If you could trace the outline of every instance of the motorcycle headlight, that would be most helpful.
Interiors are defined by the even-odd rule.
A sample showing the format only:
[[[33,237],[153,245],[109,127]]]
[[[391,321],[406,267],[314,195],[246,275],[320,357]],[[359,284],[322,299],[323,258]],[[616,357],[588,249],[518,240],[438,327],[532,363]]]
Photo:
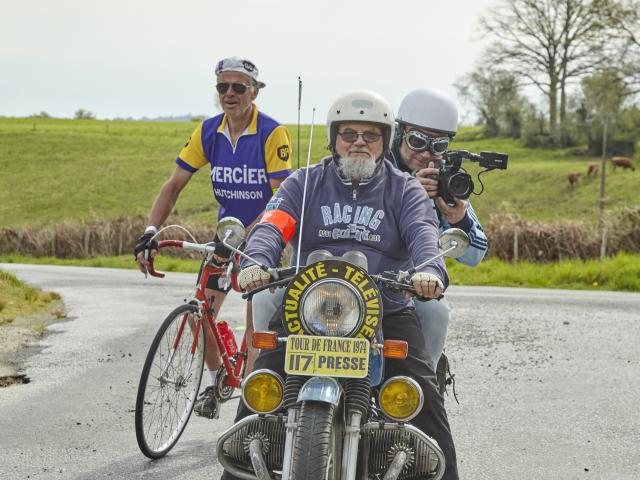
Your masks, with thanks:
[[[420,411],[423,405],[424,398],[422,390],[416,381],[408,377],[396,376],[386,381],[380,390],[379,397],[379,404],[384,413],[390,418],[397,421],[407,422],[416,416]]]
[[[262,369],[253,372],[245,378],[242,384],[242,398],[246,406],[255,413],[262,414],[271,413],[279,408],[283,400],[284,384],[280,376],[273,371]]]
[[[324,336],[347,336],[358,328],[361,322],[363,307],[362,299],[353,286],[344,281],[333,279],[327,279],[310,286],[301,300],[301,318],[304,325],[312,334]]]

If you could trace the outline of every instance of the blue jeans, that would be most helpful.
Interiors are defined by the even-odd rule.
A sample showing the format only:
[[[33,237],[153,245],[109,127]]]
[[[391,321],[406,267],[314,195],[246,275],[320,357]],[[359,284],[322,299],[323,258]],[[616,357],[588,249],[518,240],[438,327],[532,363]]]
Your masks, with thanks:
[[[272,318],[281,304],[285,290],[285,288],[277,288],[274,293],[269,292],[269,290],[264,290],[253,296],[252,303],[252,318],[255,331],[269,331],[269,323]]]
[[[432,362],[433,369],[435,370],[444,348],[447,332],[450,315],[450,308],[445,297],[440,300],[432,300],[425,302],[415,301],[416,312],[420,321],[428,352]]]
[[[438,361],[444,348],[450,315],[450,308],[445,297],[440,300],[432,300],[425,302],[415,301],[416,312],[420,321],[428,353],[435,371]],[[272,294],[267,289],[253,296],[253,323],[255,331],[267,331],[271,319],[281,304],[285,289],[281,287]]]

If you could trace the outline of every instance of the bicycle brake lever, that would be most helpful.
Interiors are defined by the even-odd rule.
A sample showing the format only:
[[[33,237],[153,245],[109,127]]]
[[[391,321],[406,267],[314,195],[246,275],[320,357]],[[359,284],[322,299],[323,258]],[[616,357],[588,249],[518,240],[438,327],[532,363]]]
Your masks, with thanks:
[[[154,259],[153,257],[148,259],[149,265],[147,268],[148,273],[154,277],[163,278],[165,277],[165,273],[157,271],[154,268]],[[146,273],[145,276],[146,278]]]

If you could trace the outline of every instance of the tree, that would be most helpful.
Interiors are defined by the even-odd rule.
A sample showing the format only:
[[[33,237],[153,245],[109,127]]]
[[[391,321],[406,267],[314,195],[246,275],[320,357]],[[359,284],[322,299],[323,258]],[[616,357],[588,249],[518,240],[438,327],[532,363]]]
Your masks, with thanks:
[[[615,48],[616,54],[613,58],[617,60],[617,65],[633,95],[640,92],[640,0],[620,0],[608,13],[608,19],[610,27],[617,35],[612,48]]]
[[[549,129],[554,136],[557,132],[559,107],[561,126],[566,114],[567,86],[570,81],[592,71],[603,59],[599,53],[603,35],[609,25],[602,17],[602,10],[610,10],[610,0],[503,0],[501,4],[481,20],[484,31],[497,38],[489,48],[488,54],[491,61],[521,75],[538,88],[547,98],[549,105]]]
[[[47,111],[42,111],[39,113],[35,113],[30,116],[33,118],[51,118]]]
[[[96,118],[94,113],[91,112],[91,111],[80,108],[75,112],[74,117],[76,119],[88,119],[93,120]]]
[[[522,107],[525,101],[520,94],[518,81],[512,73],[502,70],[490,69],[486,67],[479,68],[459,79],[455,86],[461,98],[473,105],[481,120],[484,125],[485,137],[494,137],[500,135],[505,135],[518,138],[521,132]]]

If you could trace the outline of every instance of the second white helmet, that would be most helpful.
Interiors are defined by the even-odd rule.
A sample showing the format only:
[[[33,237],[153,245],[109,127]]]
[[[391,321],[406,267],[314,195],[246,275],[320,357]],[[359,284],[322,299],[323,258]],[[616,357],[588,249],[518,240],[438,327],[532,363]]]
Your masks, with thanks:
[[[395,129],[395,121],[392,108],[388,102],[381,96],[374,92],[366,90],[357,90],[343,95],[337,98],[330,107],[327,117],[327,134],[329,141],[329,148],[334,151],[337,134],[337,127],[339,123],[349,121],[372,122],[380,125],[383,130],[383,143],[385,151],[390,146],[390,142],[394,135]]]
[[[437,133],[442,133],[450,136],[454,136],[457,130],[458,118],[458,106],[454,99],[443,91],[433,88],[421,88],[412,91],[405,96],[400,105],[396,119],[399,124],[406,124],[431,130]]]

